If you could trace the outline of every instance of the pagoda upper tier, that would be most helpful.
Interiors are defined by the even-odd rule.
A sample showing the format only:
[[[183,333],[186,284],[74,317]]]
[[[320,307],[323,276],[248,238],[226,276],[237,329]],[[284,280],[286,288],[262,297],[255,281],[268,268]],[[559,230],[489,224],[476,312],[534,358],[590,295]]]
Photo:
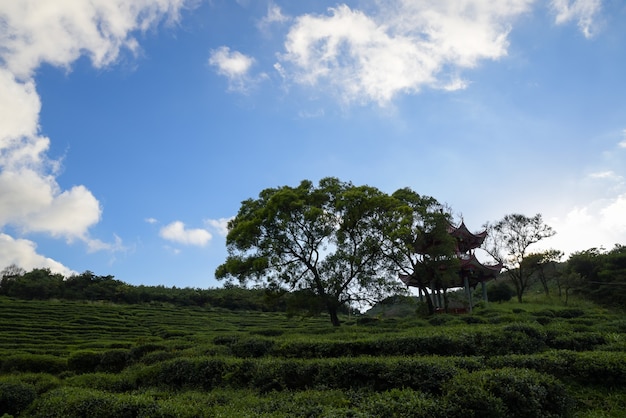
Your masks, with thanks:
[[[456,227],[452,225],[449,226],[449,234],[456,238],[457,244],[457,252],[461,254],[467,253],[472,250],[481,246],[487,236],[487,230],[477,234],[471,233],[462,220],[460,225]]]

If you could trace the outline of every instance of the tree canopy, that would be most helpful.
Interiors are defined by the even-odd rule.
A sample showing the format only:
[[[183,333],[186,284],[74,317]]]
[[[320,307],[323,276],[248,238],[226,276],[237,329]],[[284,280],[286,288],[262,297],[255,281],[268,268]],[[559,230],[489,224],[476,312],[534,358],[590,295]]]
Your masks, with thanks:
[[[544,257],[531,257],[533,264],[529,263],[529,247],[546,238],[553,236],[556,232],[548,225],[544,224],[541,213],[531,217],[520,214],[509,214],[495,224],[487,224],[488,236],[483,248],[495,258],[502,263],[515,288],[518,301],[522,302],[524,293],[531,284],[537,265]]]
[[[399,272],[433,279],[433,262],[453,253],[453,243],[439,238],[446,216],[438,210],[442,208],[433,198],[424,198],[408,189],[402,189],[390,196],[371,186],[357,186],[332,178],[323,178],[316,187],[311,181],[303,180],[298,187],[286,186],[262,190],[258,198],[244,201],[237,215],[229,224],[227,239],[228,258],[215,272],[218,279],[234,278],[245,284],[248,280],[274,285],[286,285],[292,290],[308,290],[324,303],[333,325],[339,325],[338,308],[347,304],[376,302],[391,294],[400,293],[404,289],[397,277]]]

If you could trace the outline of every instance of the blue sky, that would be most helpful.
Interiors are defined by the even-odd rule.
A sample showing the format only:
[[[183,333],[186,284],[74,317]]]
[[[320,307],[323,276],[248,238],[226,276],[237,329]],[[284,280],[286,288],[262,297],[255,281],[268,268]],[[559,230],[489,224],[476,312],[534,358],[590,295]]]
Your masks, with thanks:
[[[0,268],[14,263],[26,269],[44,266],[67,275],[88,270],[134,284],[206,288],[220,286],[212,274],[225,257],[225,222],[237,213],[241,200],[256,197],[262,189],[333,176],[358,185],[369,184],[389,193],[404,186],[448,204],[457,218],[475,230],[510,213],[540,214],[558,233],[542,245],[567,252],[626,243],[626,6],[621,0],[381,0],[334,2],[323,1],[183,0],[0,0]]]

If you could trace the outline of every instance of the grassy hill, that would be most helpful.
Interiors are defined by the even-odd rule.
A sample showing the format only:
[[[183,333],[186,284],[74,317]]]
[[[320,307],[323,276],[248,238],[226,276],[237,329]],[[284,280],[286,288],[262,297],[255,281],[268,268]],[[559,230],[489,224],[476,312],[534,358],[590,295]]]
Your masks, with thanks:
[[[439,315],[421,319],[411,315],[400,318],[345,317],[343,327],[332,327],[326,317],[290,318],[281,313],[185,307],[164,304],[130,305],[53,301],[28,301],[0,298],[0,413],[23,417],[176,417],[251,416],[282,417],[304,416],[360,417],[393,416],[418,417],[623,417],[626,410],[626,317],[621,313],[574,301],[567,306],[537,296],[526,303],[492,303],[467,315]]]

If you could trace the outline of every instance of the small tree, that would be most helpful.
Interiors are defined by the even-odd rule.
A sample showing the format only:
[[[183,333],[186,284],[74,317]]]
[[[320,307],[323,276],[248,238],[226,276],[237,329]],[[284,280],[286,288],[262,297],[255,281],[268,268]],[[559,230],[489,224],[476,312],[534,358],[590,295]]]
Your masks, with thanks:
[[[537,214],[533,217],[529,217],[519,214],[509,214],[495,224],[484,225],[488,231],[488,237],[483,245],[484,249],[503,265],[515,289],[518,301],[522,303],[523,295],[532,282],[535,265],[529,266],[525,260],[529,254],[529,247],[546,238],[553,236],[556,232],[549,226],[544,224],[541,214]]]
[[[557,277],[557,271],[556,266],[558,262],[564,255],[562,251],[551,249],[543,252],[529,254],[523,261],[524,267],[527,271],[535,273],[543,288],[546,296],[549,296],[549,289],[548,282],[551,277]]]

